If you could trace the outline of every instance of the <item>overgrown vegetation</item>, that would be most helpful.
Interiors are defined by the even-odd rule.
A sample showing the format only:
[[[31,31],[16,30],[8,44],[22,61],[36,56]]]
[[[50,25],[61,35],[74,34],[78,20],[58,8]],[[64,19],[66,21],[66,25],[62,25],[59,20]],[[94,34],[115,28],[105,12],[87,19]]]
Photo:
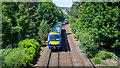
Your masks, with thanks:
[[[102,60],[106,60],[108,58],[112,59],[110,58],[112,58],[112,54],[109,52],[103,51],[99,51],[96,55],[96,56],[101,58]]]
[[[18,43],[20,41],[25,39],[26,38],[32,38],[38,40],[39,40],[40,38],[43,42],[50,30],[48,30],[48,28],[51,29],[54,25],[56,22],[64,20],[65,15],[63,13],[61,10],[62,9],[57,8],[52,2],[39,2],[41,3],[37,2],[34,3],[30,2],[26,3],[20,2],[3,2],[2,5],[2,19],[3,17],[2,22],[2,41],[3,41],[2,45],[4,45],[1,47],[5,48],[7,45],[13,43],[11,44]],[[42,23],[43,21],[43,24],[46,24],[44,28],[47,28],[45,29],[44,29],[44,33],[46,33],[46,34],[42,40],[41,37],[44,34],[40,33],[40,29],[43,27],[40,27],[40,23]],[[49,28],[48,26],[49,24]]]
[[[39,27],[37,28],[39,29],[38,34],[40,36],[40,40],[43,40],[45,42],[46,39],[47,41],[48,33],[51,29],[47,23],[47,21],[42,20],[42,22],[41,22]]]
[[[13,67],[28,66],[32,66],[32,63],[35,57],[36,57],[36,53],[39,53],[39,50],[41,46],[41,44],[39,44],[36,40],[32,39],[26,39],[24,40],[19,42],[18,45],[19,47],[18,48],[14,48],[7,52],[6,55],[7,56],[3,56],[3,60],[2,65],[3,68],[8,67]]]
[[[101,62],[101,58],[97,57],[95,57],[91,60],[96,64],[100,64]]]
[[[81,47],[82,51],[86,53],[88,57],[94,57],[99,50],[104,50],[106,49],[108,51],[114,52],[116,55],[119,54],[120,50],[120,18],[119,20],[120,16],[120,5],[119,7],[120,2],[104,2],[106,3],[102,2],[84,2],[86,3],[82,2],[81,3],[79,2],[75,2],[72,7],[70,11],[68,11],[70,24],[72,31],[72,32],[76,34],[76,39],[80,40],[81,46],[80,44],[80,49]]]
[[[62,9],[57,8],[52,2],[18,2],[3,2],[2,5],[2,34],[1,33],[0,35],[2,35],[2,40],[0,43],[2,42],[2,47],[4,48],[10,44],[13,44],[13,49],[12,49],[4,55],[2,62],[3,62],[2,65],[3,68],[10,67],[12,68],[13,67],[28,66],[32,66],[32,63],[37,54],[43,45],[44,44],[40,41],[46,41],[49,32],[56,22],[64,20],[65,16],[61,10]]]
[[[102,61],[102,60],[111,59],[113,58],[111,53],[106,51],[99,51],[96,55],[96,57],[92,58],[92,61],[96,64],[98,64],[109,65],[109,64]]]

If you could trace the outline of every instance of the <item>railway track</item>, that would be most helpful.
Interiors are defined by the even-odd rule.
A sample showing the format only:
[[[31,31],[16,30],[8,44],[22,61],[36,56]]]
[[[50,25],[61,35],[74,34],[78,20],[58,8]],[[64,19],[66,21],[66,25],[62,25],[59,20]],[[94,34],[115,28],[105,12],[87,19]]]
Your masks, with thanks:
[[[84,62],[84,59],[80,56],[79,52],[76,48],[75,43],[72,41],[74,41],[71,35],[71,33],[68,29],[68,25],[63,25],[62,30],[62,48],[61,46],[60,50],[56,50],[52,51],[48,49],[50,48],[46,47],[46,48],[43,52],[43,53],[40,58],[39,62],[35,65],[35,67],[44,66],[46,68],[52,68],[50,67],[54,68],[52,67],[58,68],[67,67],[74,68],[78,67],[83,68],[88,68],[88,65],[85,63],[88,63],[88,59],[87,61],[85,60]],[[91,68],[96,68],[91,64],[90,63],[91,67],[90,65]]]
[[[49,59],[47,64],[47,68],[49,68],[53,66],[57,67],[58,68],[59,64],[59,52],[50,52]]]

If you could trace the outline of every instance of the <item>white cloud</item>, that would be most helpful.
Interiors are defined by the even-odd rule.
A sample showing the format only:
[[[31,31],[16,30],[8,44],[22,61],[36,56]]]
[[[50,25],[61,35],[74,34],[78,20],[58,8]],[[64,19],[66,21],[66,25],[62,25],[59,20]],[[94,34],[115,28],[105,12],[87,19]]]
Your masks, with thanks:
[[[55,2],[56,6],[65,7],[71,7],[72,5],[72,0],[52,0],[54,4]]]

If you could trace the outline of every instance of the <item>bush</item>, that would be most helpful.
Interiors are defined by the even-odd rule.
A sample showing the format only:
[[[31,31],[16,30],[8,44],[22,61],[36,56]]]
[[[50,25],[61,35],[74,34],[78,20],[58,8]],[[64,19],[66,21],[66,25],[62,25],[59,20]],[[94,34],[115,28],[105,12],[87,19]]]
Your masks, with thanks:
[[[107,58],[112,58],[112,54],[110,52],[106,52],[106,54],[105,54]]]
[[[99,51],[96,56],[99,57],[104,60],[108,58],[112,58],[112,54],[109,52],[103,51]]]
[[[94,36],[87,32],[83,31],[79,32],[79,37],[81,45],[80,44],[80,49],[84,52],[85,52],[88,57],[93,57],[97,52],[97,45],[94,40]]]
[[[34,59],[33,54],[29,54],[25,51],[30,51],[25,48],[21,47],[18,48],[15,48],[11,50],[11,52],[6,55],[8,56],[3,57],[2,67],[4,68],[9,67],[13,68],[12,67],[26,66],[31,66],[32,64],[31,63],[33,60]]]
[[[70,23],[71,30],[74,34],[76,32],[75,23]]]
[[[33,47],[36,51],[39,47],[40,49],[40,44],[34,39],[28,39],[27,37],[27,39],[20,41],[18,44],[19,48],[20,47],[28,48]]]
[[[40,45],[36,40],[32,39],[27,39],[20,41],[18,44],[18,46],[20,47],[12,49],[8,52],[6,56],[4,56],[3,61],[2,67],[4,68],[5,66],[5,68],[10,66],[11,67],[27,66],[32,66],[32,63],[30,62],[33,62],[34,58],[35,57],[37,52],[38,52],[37,49],[40,48]]]
[[[97,57],[95,57],[91,60],[96,64],[100,64],[101,62],[101,58]]]

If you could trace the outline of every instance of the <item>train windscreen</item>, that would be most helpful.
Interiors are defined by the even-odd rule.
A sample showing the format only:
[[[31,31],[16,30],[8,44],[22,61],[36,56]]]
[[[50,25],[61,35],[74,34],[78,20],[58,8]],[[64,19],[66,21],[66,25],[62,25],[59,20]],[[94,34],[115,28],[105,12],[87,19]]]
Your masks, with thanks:
[[[50,35],[49,40],[50,41],[59,41],[60,39],[59,35]]]

